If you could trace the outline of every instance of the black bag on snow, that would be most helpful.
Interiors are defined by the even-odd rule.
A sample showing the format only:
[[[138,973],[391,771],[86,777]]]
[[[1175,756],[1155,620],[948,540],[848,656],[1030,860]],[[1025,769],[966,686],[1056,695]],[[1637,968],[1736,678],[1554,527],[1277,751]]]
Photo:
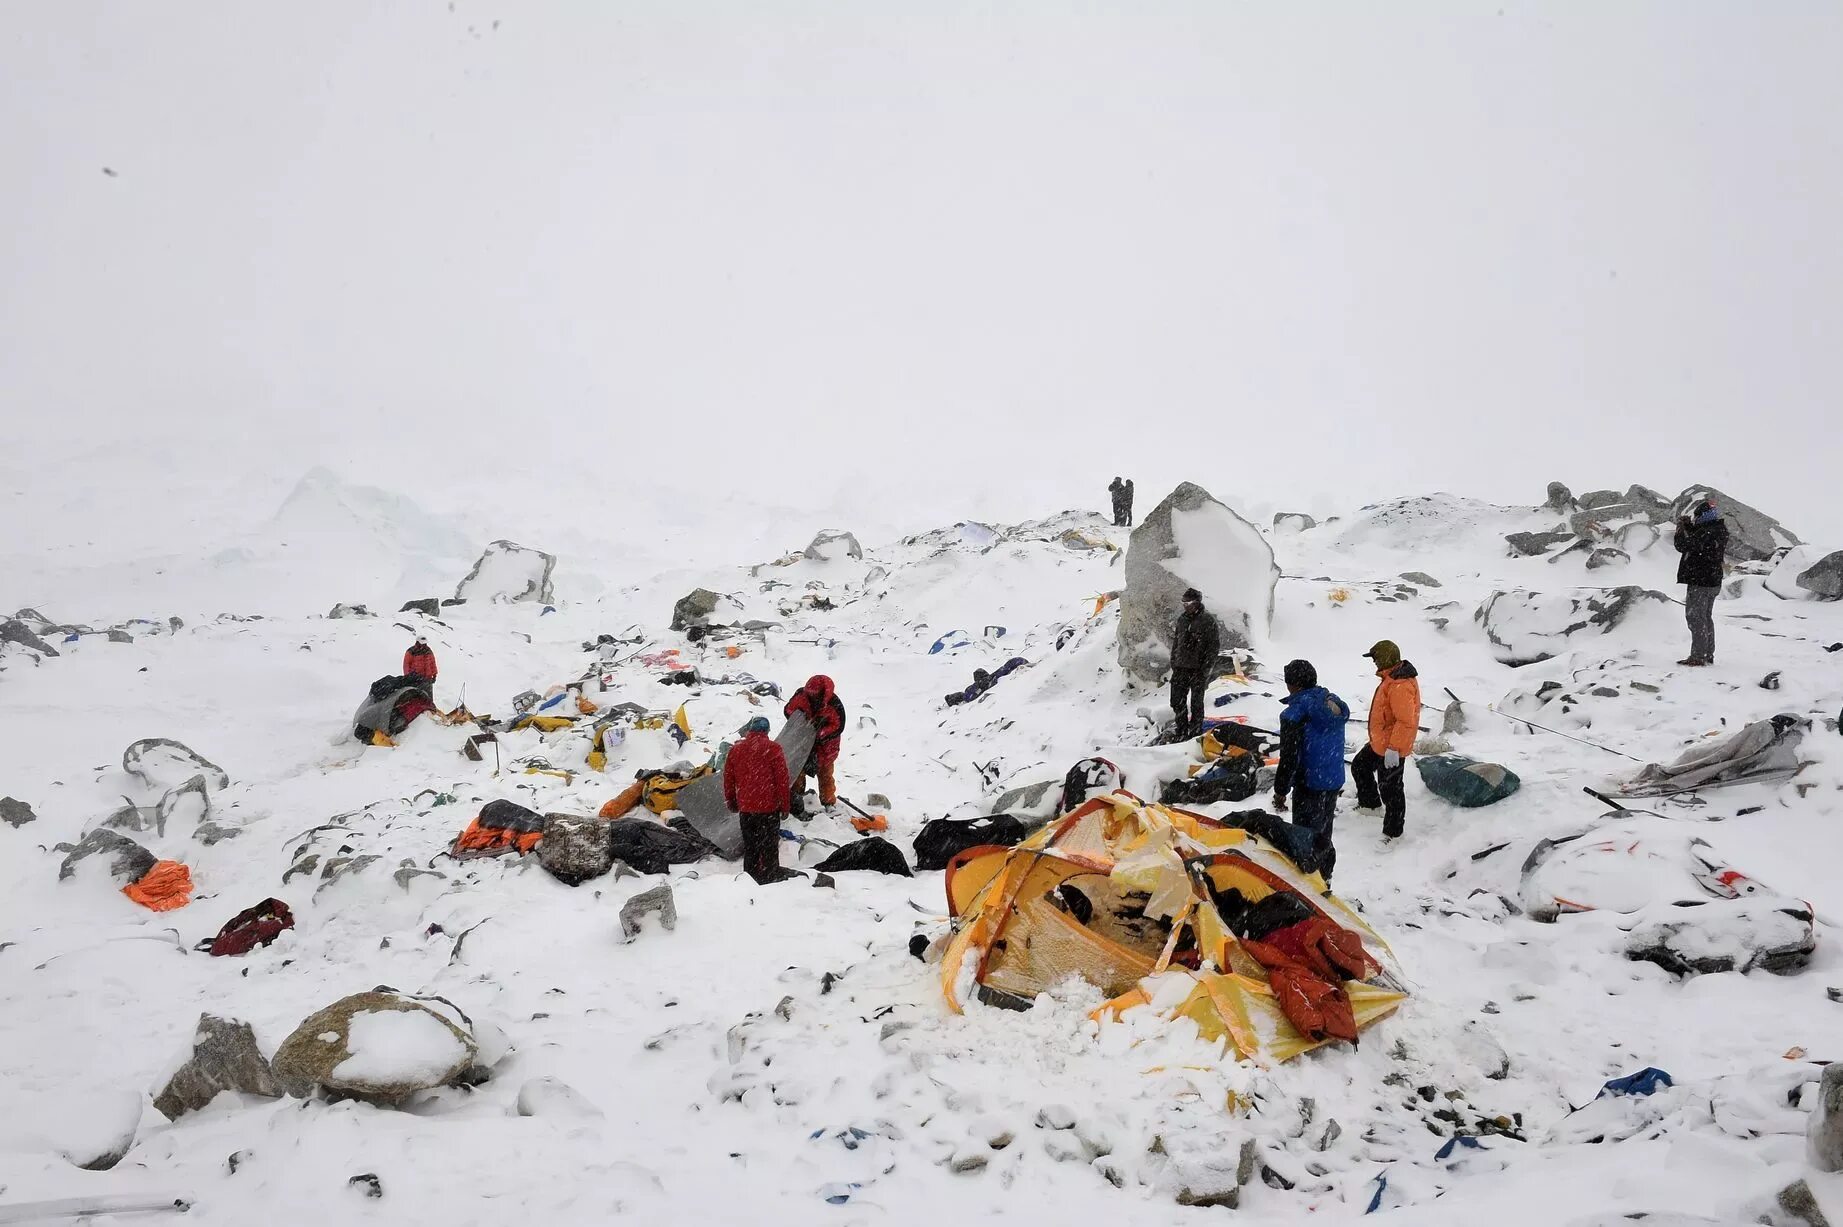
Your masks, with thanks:
[[[1264,840],[1291,860],[1303,872],[1310,873],[1318,871],[1318,856],[1315,838],[1312,832],[1281,817],[1263,810],[1234,811],[1219,820],[1225,826],[1244,830]]]
[[[997,814],[970,820],[936,819],[925,824],[913,842],[917,869],[924,870],[943,870],[955,855],[970,848],[989,845],[1011,847],[1022,841],[1028,832],[1024,823],[1010,814]]]
[[[879,837],[871,836],[840,847],[824,860],[814,867],[817,872],[834,873],[842,871],[867,870],[892,875],[909,877],[914,876],[898,848]]]
[[[1221,801],[1240,801],[1254,795],[1258,788],[1257,777],[1259,760],[1252,752],[1221,758],[1197,776],[1168,783],[1161,791],[1160,802],[1167,804],[1208,804]]]
[[[672,865],[693,863],[717,852],[716,847],[693,831],[663,824],[648,817],[630,816],[609,821],[609,845],[612,857],[642,874],[664,874]]]

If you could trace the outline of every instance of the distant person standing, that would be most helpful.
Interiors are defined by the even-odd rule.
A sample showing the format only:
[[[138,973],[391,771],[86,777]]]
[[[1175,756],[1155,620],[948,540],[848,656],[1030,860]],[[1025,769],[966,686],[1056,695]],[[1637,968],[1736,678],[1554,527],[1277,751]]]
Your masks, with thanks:
[[[1396,643],[1380,640],[1365,655],[1373,661],[1379,681],[1371,702],[1368,720],[1369,740],[1350,763],[1357,789],[1359,811],[1384,811],[1384,839],[1397,839],[1405,832],[1405,761],[1414,749],[1421,706],[1417,669],[1403,659]]]
[[[742,838],[744,869],[756,883],[766,885],[799,875],[779,864],[780,825],[790,794],[790,775],[783,750],[768,736],[770,725],[766,717],[756,716],[746,724],[743,739],[732,747],[724,765],[722,779],[728,810],[739,815]]]
[[[1131,522],[1131,483],[1122,481],[1119,476],[1115,476],[1108,487],[1111,498],[1113,517],[1113,525],[1117,527],[1129,526]]]
[[[1283,675],[1288,692],[1280,717],[1280,759],[1274,785],[1274,809],[1285,813],[1288,791],[1294,792],[1294,824],[1311,832],[1317,859],[1316,869],[1328,884],[1337,859],[1332,836],[1337,800],[1345,781],[1345,730],[1350,714],[1348,704],[1319,684],[1314,666],[1303,659],[1286,664]]]
[[[1691,638],[1690,655],[1677,663],[1684,666],[1701,667],[1713,664],[1715,647],[1713,608],[1724,577],[1724,560],[1730,534],[1713,498],[1705,497],[1696,501],[1677,521],[1673,544],[1681,555],[1676,580],[1686,586],[1687,622]]]
[[[1205,692],[1220,653],[1220,631],[1215,617],[1204,608],[1201,593],[1193,587],[1183,592],[1183,611],[1177,618],[1173,629],[1171,653],[1171,704],[1176,717],[1175,734],[1178,741],[1202,736]]]

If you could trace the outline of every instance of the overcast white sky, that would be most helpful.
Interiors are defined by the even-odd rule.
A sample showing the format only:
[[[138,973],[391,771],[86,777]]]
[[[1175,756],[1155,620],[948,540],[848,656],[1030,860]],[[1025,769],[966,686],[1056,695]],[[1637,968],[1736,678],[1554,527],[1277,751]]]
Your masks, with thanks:
[[[0,22],[0,387],[6,495],[26,531],[39,494],[97,483],[155,492],[219,472],[283,493],[310,463],[416,493],[458,486],[492,498],[535,492],[533,470],[637,493],[704,485],[813,499],[846,520],[855,501],[925,521],[1102,504],[1110,475],[1134,475],[1146,505],[1182,476],[1249,500],[1321,508],[1438,489],[1534,503],[1551,477],[1575,486],[1716,482],[1828,544],[1843,545],[1837,430],[1843,393],[1843,6],[1837,3],[950,3],[144,3],[16,0]],[[106,443],[110,465],[74,474],[42,460]],[[184,492],[145,500],[148,524]]]

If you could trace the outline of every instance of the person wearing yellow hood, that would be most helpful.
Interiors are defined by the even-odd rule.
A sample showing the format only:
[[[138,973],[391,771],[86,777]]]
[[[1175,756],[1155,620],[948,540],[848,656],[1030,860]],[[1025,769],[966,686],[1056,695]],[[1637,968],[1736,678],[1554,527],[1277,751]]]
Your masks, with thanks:
[[[1351,761],[1352,774],[1357,788],[1357,811],[1373,813],[1380,809],[1384,815],[1383,835],[1389,841],[1403,835],[1405,819],[1404,779],[1407,759],[1415,746],[1421,703],[1417,669],[1403,659],[1399,648],[1393,641],[1379,641],[1364,655],[1373,661],[1379,681],[1371,703],[1368,721],[1368,742]]]

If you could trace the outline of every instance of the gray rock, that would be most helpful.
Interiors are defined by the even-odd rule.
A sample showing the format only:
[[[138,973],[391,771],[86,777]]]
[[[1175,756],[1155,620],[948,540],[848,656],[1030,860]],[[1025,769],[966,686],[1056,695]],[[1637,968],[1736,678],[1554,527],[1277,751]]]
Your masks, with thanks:
[[[359,854],[328,857],[321,869],[321,884],[316,888],[315,895],[334,883],[350,876],[359,874],[382,859],[378,854]]]
[[[146,738],[133,743],[123,752],[122,767],[126,773],[152,788],[164,790],[190,784],[193,776],[204,776],[205,786],[220,789],[229,787],[229,778],[224,770],[178,741],[168,738]]]
[[[435,598],[424,598],[405,602],[398,612],[418,612],[430,617],[438,617],[440,612],[440,601]]]
[[[429,876],[439,881],[446,881],[446,875],[438,871],[421,867],[411,858],[402,858],[398,868],[391,874],[397,885],[407,891],[416,877]]]
[[[362,604],[337,603],[326,616],[330,619],[364,618],[373,616],[366,605]]]
[[[1316,528],[1318,523],[1314,517],[1304,513],[1277,513],[1273,518],[1273,529],[1296,532]]]
[[[1623,586],[1582,597],[1540,594],[1523,590],[1493,593],[1476,611],[1473,618],[1482,626],[1500,662],[1517,667],[1548,659],[1590,637],[1608,633],[1623,624],[1635,611],[1670,604],[1663,594],[1633,586]]]
[[[139,881],[158,861],[154,854],[134,841],[111,830],[99,828],[89,832],[75,845],[59,844],[56,849],[68,852],[59,869],[60,881],[71,877],[79,863],[91,856],[99,854],[110,858],[112,875],[120,884],[127,885]]]
[[[1620,548],[1602,547],[1593,550],[1586,564],[1588,570],[1595,570],[1624,565],[1631,561],[1630,555]]]
[[[619,917],[624,940],[631,942],[641,933],[641,921],[647,914],[657,914],[661,925],[667,931],[675,930],[677,917],[674,895],[668,882],[632,896],[622,905]]]
[[[1017,814],[1033,817],[1048,817],[1053,810],[1060,795],[1062,784],[1061,780],[1047,780],[1004,791],[993,803],[992,812]]]
[[[1442,736],[1464,734],[1467,730],[1467,720],[1463,704],[1455,699],[1446,708],[1443,715]]]
[[[502,539],[490,543],[468,573],[457,586],[454,596],[456,600],[503,598],[512,601],[528,601],[543,604],[554,603],[552,575],[557,559],[549,553]]]
[[[1843,551],[1836,551],[1825,556],[1808,568],[1797,574],[1794,581],[1797,587],[1824,599],[1831,600],[1843,599]]]
[[[835,555],[841,548],[846,557],[856,560],[863,559],[863,551],[855,535],[847,531],[837,530],[825,530],[816,534],[803,552],[808,559],[824,560]]]
[[[1590,511],[1614,506],[1625,502],[1625,498],[1620,492],[1611,490],[1598,490],[1582,494],[1576,501],[1579,508],[1585,511]]]
[[[36,820],[36,815],[31,805],[23,801],[8,796],[0,799],[0,822],[4,822],[16,828]]]
[[[1711,486],[1687,487],[1674,502],[1671,514],[1672,520],[1683,514],[1701,497],[1713,497],[1729,528],[1728,559],[1735,562],[1768,560],[1783,548],[1800,544],[1800,539],[1773,518]]]
[[[57,1153],[76,1167],[89,1171],[107,1171],[115,1167],[134,1145],[142,1112],[142,1097],[139,1092],[122,1090],[88,1095],[78,1094],[49,1106],[48,1119],[41,1122],[48,1140]]]
[[[1661,530],[1654,524],[1647,522],[1632,522],[1621,527],[1613,535],[1614,544],[1628,554],[1633,555],[1649,550],[1660,542],[1662,538]]]
[[[112,643],[133,644],[134,636],[122,628],[109,628],[106,633],[107,640]]]
[[[554,877],[571,886],[602,876],[613,867],[613,859],[609,824],[598,817],[552,813],[546,815],[542,838],[537,848],[540,863]]]
[[[1221,627],[1223,649],[1249,647],[1255,637],[1265,635],[1271,622],[1278,571],[1271,546],[1258,530],[1199,486],[1186,482],[1177,487],[1132,533],[1125,561],[1125,583],[1120,603],[1117,658],[1129,675],[1143,683],[1159,682],[1168,668],[1171,637],[1183,590],[1194,585],[1203,592],[1205,606]],[[1188,549],[1180,551],[1174,522],[1184,523]]]
[[[157,834],[164,836],[170,821],[189,822],[194,830],[211,815],[211,807],[206,778],[203,774],[196,774],[184,783],[166,793],[155,808],[154,818]]]
[[[1572,493],[1565,484],[1558,482],[1550,482],[1547,486],[1545,507],[1558,512],[1567,512],[1574,509],[1575,503]]]
[[[59,653],[23,622],[16,619],[8,619],[0,622],[0,642],[13,642],[50,657],[58,657]]]
[[[1574,533],[1558,529],[1539,533],[1525,532],[1507,534],[1505,539],[1515,555],[1530,557],[1543,556],[1557,545],[1577,540]]]
[[[271,1066],[276,1081],[288,1094],[305,1099],[318,1088],[337,1096],[354,1098],[382,1106],[397,1106],[417,1092],[457,1082],[474,1066],[478,1050],[474,1037],[444,1014],[418,1000],[384,988],[348,996],[307,1017],[277,1050]],[[439,1051],[399,1054],[401,1069],[359,1073],[338,1071],[352,1054],[349,1045],[352,1022],[363,1014],[418,1011],[439,1023],[442,1031],[430,1030],[440,1047]]]
[[[1794,1220],[1808,1227],[1829,1227],[1829,1221],[1817,1203],[1815,1196],[1806,1180],[1800,1179],[1780,1191],[1775,1198],[1778,1208]]]
[[[1671,501],[1660,493],[1642,485],[1634,484],[1628,488],[1625,497],[1625,502],[1631,505],[1644,507],[1663,517],[1660,522],[1667,522],[1674,517]]]
[[[194,1036],[192,1058],[171,1077],[154,1099],[153,1106],[171,1121],[187,1112],[202,1109],[224,1090],[276,1099],[282,1093],[269,1064],[262,1055],[249,1023],[204,1013],[199,1017]]]
[[[715,610],[720,599],[719,594],[699,587],[678,600],[674,607],[670,629],[681,632],[692,626],[706,624],[710,616]]]
[[[1819,1171],[1832,1172],[1843,1171],[1843,1062],[1834,1062],[1824,1068],[1816,1102],[1807,1131],[1810,1161]]]
[[[1399,578],[1414,584],[1429,588],[1440,588],[1444,586],[1439,580],[1424,572],[1413,571],[1400,574]]]

